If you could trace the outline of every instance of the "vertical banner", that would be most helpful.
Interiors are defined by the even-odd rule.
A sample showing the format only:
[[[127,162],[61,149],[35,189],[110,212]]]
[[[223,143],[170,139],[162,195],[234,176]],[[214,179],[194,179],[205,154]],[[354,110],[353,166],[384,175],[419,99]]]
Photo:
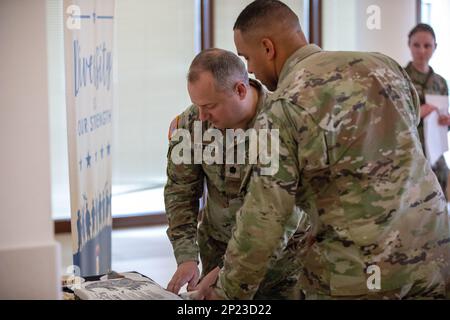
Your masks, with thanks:
[[[81,276],[97,275],[111,271],[111,234],[112,226],[111,207],[112,149],[113,65],[114,0],[64,0],[66,87],[66,96],[68,131],[69,169],[71,204],[71,214],[72,242],[74,266],[78,268]]]

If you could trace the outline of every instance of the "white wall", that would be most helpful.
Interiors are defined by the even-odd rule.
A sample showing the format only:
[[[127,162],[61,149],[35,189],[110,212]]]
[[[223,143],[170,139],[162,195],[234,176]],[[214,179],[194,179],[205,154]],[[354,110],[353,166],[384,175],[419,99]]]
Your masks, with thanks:
[[[416,24],[416,2],[412,0],[358,0],[357,29],[357,41],[359,46],[367,51],[377,51],[388,55],[397,60],[401,65],[405,65],[410,59],[410,52],[407,43],[407,36],[409,32]],[[377,5],[381,10],[381,30],[370,30],[365,26],[367,21],[368,16],[366,12],[367,8],[372,5]]]
[[[59,286],[59,248],[54,240],[50,204],[50,168],[47,66],[46,17],[46,0],[30,0],[26,1],[2,0],[0,4],[0,98],[0,145],[1,149],[0,164],[0,262],[0,299],[56,299],[60,297]]]
[[[410,55],[407,43],[407,35],[416,23],[416,2],[412,0],[323,0],[323,47],[325,50],[362,51],[374,51],[386,54],[397,60],[400,64],[405,65],[410,59]],[[370,30],[367,26],[367,21],[371,17],[371,13],[367,13],[367,9],[373,5],[380,8],[380,29],[376,29]]]
[[[450,32],[450,21],[449,17],[450,13],[450,0],[428,0],[431,4],[431,11],[429,17],[423,15],[423,22],[431,24],[434,29],[438,46],[430,62],[430,64],[436,72],[445,78],[450,85],[450,62],[449,58],[450,52],[450,43],[448,36]]]

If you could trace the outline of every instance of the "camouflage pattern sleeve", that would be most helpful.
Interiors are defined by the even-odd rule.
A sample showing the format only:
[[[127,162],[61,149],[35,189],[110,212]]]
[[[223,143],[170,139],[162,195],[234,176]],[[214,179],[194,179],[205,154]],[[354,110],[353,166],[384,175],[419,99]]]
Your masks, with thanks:
[[[247,188],[247,192],[243,206],[236,214],[236,225],[226,251],[223,267],[220,272],[216,287],[216,293],[224,299],[252,299],[257,291],[268,270],[277,258],[280,257],[289,240],[296,230],[301,218],[300,210],[294,210],[296,193],[299,179],[299,173],[295,155],[296,147],[289,132],[285,127],[286,119],[272,117],[271,121],[263,112],[256,120],[255,128],[260,129],[278,130],[279,138],[268,133],[267,140],[268,149],[279,153],[279,166],[269,174],[262,172],[270,166],[258,164],[254,166],[252,176]],[[273,109],[281,108],[276,102]],[[272,149],[274,143],[279,145],[279,150],[276,146]],[[262,134],[258,129],[258,136]],[[261,149],[257,151],[261,153]]]
[[[199,261],[199,249],[197,243],[197,228],[199,209],[199,199],[202,197],[204,176],[201,165],[191,164],[175,164],[171,158],[171,154],[174,147],[181,141],[171,139],[172,133],[177,129],[190,129],[190,125],[193,112],[192,107],[173,121],[169,130],[169,147],[167,161],[167,182],[164,189],[165,208],[169,226],[167,230],[167,234],[172,244],[174,250],[174,254],[178,265],[186,261],[192,260]]]
[[[406,71],[405,69],[404,69],[394,61],[398,68],[401,72],[407,81],[409,88],[410,93],[413,100],[412,106],[414,107],[414,110],[412,110],[412,114],[417,118],[414,122],[414,123],[416,127],[419,126],[421,120],[420,115],[420,107],[421,105],[419,96],[413,83],[410,77]]]

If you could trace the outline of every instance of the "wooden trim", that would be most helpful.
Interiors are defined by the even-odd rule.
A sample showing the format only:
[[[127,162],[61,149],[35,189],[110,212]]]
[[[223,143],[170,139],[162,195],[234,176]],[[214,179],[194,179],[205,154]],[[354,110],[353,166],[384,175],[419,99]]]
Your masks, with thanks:
[[[55,234],[66,233],[70,233],[71,231],[71,220],[67,219],[63,220],[55,220],[54,223],[54,232]]]
[[[311,43],[313,43],[321,47],[322,45],[322,0],[310,0],[309,13],[309,34],[310,32],[309,41]]]
[[[164,225],[168,223],[167,219],[166,214],[162,212],[162,213],[149,214],[129,216],[123,217],[117,217],[113,218],[113,229],[129,228],[136,227],[144,227],[151,226]],[[54,220],[54,226],[55,234],[64,233],[71,233],[71,220],[67,219],[65,220]]]
[[[126,217],[119,217],[113,218],[113,229],[129,228],[134,227],[152,226],[163,225],[168,224],[167,217],[165,213],[159,213],[155,214],[151,214],[141,215]]]
[[[416,0],[416,24],[420,23],[422,19],[422,0]]]
[[[213,47],[214,39],[213,34],[214,36],[213,12],[214,0],[201,0],[201,50],[207,49]]]

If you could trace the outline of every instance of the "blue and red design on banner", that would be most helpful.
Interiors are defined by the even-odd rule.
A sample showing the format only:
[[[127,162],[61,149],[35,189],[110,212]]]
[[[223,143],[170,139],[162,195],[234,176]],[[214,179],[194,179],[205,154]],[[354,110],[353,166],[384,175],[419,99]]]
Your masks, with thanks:
[[[68,130],[69,168],[71,203],[73,257],[74,265],[79,267],[81,276],[88,276],[106,273],[111,270],[111,234],[112,228],[111,205],[112,149],[113,85],[113,60],[114,0],[64,0],[65,36],[66,96]]]

